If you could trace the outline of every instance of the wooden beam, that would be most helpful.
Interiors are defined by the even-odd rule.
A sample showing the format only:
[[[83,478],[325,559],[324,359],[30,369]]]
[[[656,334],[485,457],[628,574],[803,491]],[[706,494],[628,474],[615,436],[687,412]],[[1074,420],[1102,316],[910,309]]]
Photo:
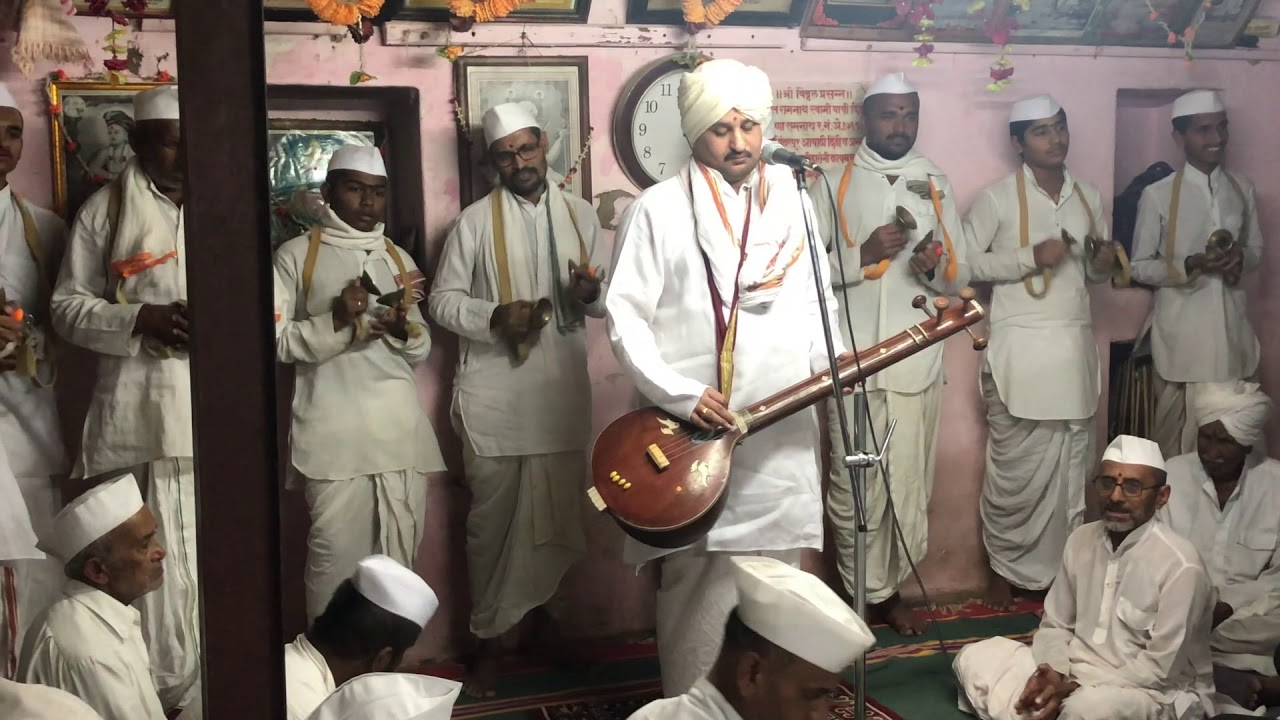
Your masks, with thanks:
[[[200,0],[177,3],[176,39],[186,166],[185,241],[190,314],[198,509],[199,568],[203,626],[205,716],[214,720],[284,717],[283,649],[280,628],[279,502],[277,472],[273,299],[270,257],[262,0]]]

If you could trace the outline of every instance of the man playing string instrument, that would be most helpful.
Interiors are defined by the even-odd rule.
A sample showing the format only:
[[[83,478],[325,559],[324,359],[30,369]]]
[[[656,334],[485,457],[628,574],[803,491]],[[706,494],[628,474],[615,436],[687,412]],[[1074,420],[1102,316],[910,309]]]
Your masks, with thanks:
[[[1047,591],[1058,568],[1067,537],[1081,523],[1085,507],[1085,485],[1095,457],[1094,415],[1099,398],[1099,367],[1092,327],[1087,283],[1107,280],[1116,261],[1116,247],[1110,243],[1101,195],[1094,186],[1073,176],[1065,167],[1070,141],[1066,111],[1049,95],[1038,95],[1013,104],[1009,125],[1011,143],[1023,162],[1015,173],[980,192],[966,218],[967,258],[973,281],[993,283],[990,342],[979,382],[987,408],[988,431],[986,467],[981,506],[984,545],[990,561],[987,603],[1005,610],[1012,602],[1011,585],[1029,591]]]
[[[866,135],[853,161],[844,166],[825,168],[830,181],[839,180],[834,209],[826,187],[815,186],[814,203],[823,234],[830,244],[833,280],[851,313],[852,329],[841,318],[840,327],[847,344],[864,350],[921,321],[923,316],[910,302],[920,294],[954,294],[967,283],[962,223],[956,205],[954,191],[942,170],[914,148],[919,128],[920,96],[901,72],[878,79],[867,91],[862,114]],[[879,469],[868,471],[865,487],[867,529],[866,582],[868,601],[875,606],[879,617],[903,634],[916,635],[924,625],[903,602],[897,590],[910,572],[908,556],[919,562],[927,552],[927,507],[933,484],[937,434],[943,386],[941,343],[867,379],[870,422],[876,437],[882,442],[892,419],[899,421],[886,460],[888,489]],[[843,582],[852,595],[860,572],[855,555],[856,505],[844,461],[844,447],[834,403],[828,406],[828,424],[832,437],[828,504]],[[899,542],[888,502],[891,491],[904,542]],[[846,414],[852,423],[854,403],[846,398]]]
[[[1227,111],[1217,91],[1196,89],[1179,97],[1173,106],[1173,137],[1187,158],[1179,172],[1145,188],[1140,201],[1135,231],[1132,271],[1134,279],[1157,288],[1148,330],[1154,367],[1154,437],[1169,458],[1193,451],[1198,428],[1187,412],[1198,383],[1250,379],[1257,374],[1261,346],[1247,316],[1246,293],[1239,281],[1260,265],[1263,244],[1253,184],[1246,177],[1222,168],[1229,137]]]
[[[802,212],[811,212],[786,168],[761,165],[760,152],[773,109],[769,80],[761,70],[726,59],[706,62],[682,77],[678,98],[683,131],[694,157],[678,175],[651,187],[629,207],[619,227],[607,307],[610,339],[617,359],[636,384],[642,403],[656,405],[704,430],[732,427],[736,411],[829,366]],[[771,426],[759,440],[746,442],[735,453],[723,512],[709,534],[695,545],[673,552],[626,540],[625,560],[638,564],[662,557],[657,606],[657,634],[664,693],[670,698],[687,692],[714,664],[725,622],[737,599],[730,562],[733,555],[766,554],[798,566],[802,550],[823,545],[817,417],[807,409]],[[821,282],[834,325],[835,302],[823,262]]]
[[[550,651],[563,652],[552,618],[561,614],[562,602],[551,603],[566,571],[586,553],[581,523],[591,414],[585,317],[603,317],[606,289],[599,263],[604,250],[597,219],[589,202],[560,189],[561,178],[547,171],[547,137],[522,104],[508,103],[491,108],[482,119],[490,164],[502,183],[488,195],[464,210],[447,238],[428,303],[436,322],[460,336],[460,355],[453,395],[453,423],[463,442],[465,470],[472,494],[467,533],[467,550],[472,593],[471,631],[481,640],[480,654],[465,690],[473,696],[493,694],[502,636],[536,608]]]

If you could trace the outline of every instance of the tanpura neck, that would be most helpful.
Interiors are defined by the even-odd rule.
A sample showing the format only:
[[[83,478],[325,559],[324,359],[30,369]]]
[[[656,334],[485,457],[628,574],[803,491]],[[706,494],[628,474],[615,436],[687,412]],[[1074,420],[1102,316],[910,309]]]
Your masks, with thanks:
[[[1217,163],[1208,163],[1196,160],[1188,159],[1187,164],[1202,172],[1207,176],[1211,175],[1214,170],[1219,166]]]
[[[1063,168],[1040,168],[1029,165],[1037,185],[1056,201],[1060,198],[1065,181],[1065,172]]]

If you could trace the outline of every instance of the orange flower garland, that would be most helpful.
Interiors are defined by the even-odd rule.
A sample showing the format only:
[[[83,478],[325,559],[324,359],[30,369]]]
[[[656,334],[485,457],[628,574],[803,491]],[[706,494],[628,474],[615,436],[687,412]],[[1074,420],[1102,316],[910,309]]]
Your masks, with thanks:
[[[478,22],[490,22],[508,16],[528,0],[482,0],[478,2],[471,0],[450,0],[449,8],[452,15],[459,18],[471,18]]]
[[[361,22],[362,18],[372,18],[378,15],[382,8],[385,0],[306,0],[309,6],[319,19],[334,25],[343,26],[355,25]]]
[[[740,5],[743,0],[714,0],[709,4],[704,5],[703,0],[682,0],[683,15],[686,22],[691,25],[703,27],[718,25]]]

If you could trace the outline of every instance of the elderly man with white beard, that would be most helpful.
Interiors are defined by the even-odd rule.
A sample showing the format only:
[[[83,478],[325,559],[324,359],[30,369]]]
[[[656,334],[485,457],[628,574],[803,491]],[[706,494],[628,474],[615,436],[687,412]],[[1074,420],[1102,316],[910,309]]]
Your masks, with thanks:
[[[763,71],[726,59],[706,62],[683,76],[678,95],[683,131],[694,156],[679,174],[650,188],[630,206],[617,231],[613,277],[606,303],[609,335],[617,359],[636,384],[643,404],[656,405],[702,429],[730,427],[733,412],[829,366],[813,272],[807,254],[804,212],[811,212],[786,168],[764,166],[759,155],[772,113],[772,89]],[[767,555],[798,567],[802,548],[821,549],[823,529],[817,416],[807,409],[773,425],[759,441],[745,444],[735,453],[724,510],[707,536],[694,545],[672,552],[629,541],[623,553],[627,562],[640,563],[663,557],[657,603],[657,633],[664,692],[670,698],[687,692],[714,665],[726,620],[737,601],[731,559],[734,555]],[[824,263],[820,279],[833,327],[836,306]]]
[[[1191,541],[1200,552],[1219,597],[1214,609],[1212,643],[1216,690],[1248,708],[1260,700],[1255,696],[1265,675],[1269,686],[1276,682],[1273,654],[1280,641],[1280,462],[1256,453],[1272,404],[1256,383],[1240,381],[1202,384],[1192,396],[1189,408],[1198,426],[1197,451],[1173,458],[1168,464],[1168,482],[1173,492],[1170,501],[1157,516],[1177,533]]]
[[[1170,498],[1164,461],[1155,442],[1121,434],[1107,447],[1094,483],[1103,511],[1103,520],[1079,527],[1067,541],[1061,568],[1046,598],[1042,622],[1030,648],[1009,638],[996,637],[967,646],[956,656],[954,667],[961,690],[960,707],[986,720],[1196,720],[1213,714],[1209,628],[1215,591],[1195,547],[1154,516]]]

